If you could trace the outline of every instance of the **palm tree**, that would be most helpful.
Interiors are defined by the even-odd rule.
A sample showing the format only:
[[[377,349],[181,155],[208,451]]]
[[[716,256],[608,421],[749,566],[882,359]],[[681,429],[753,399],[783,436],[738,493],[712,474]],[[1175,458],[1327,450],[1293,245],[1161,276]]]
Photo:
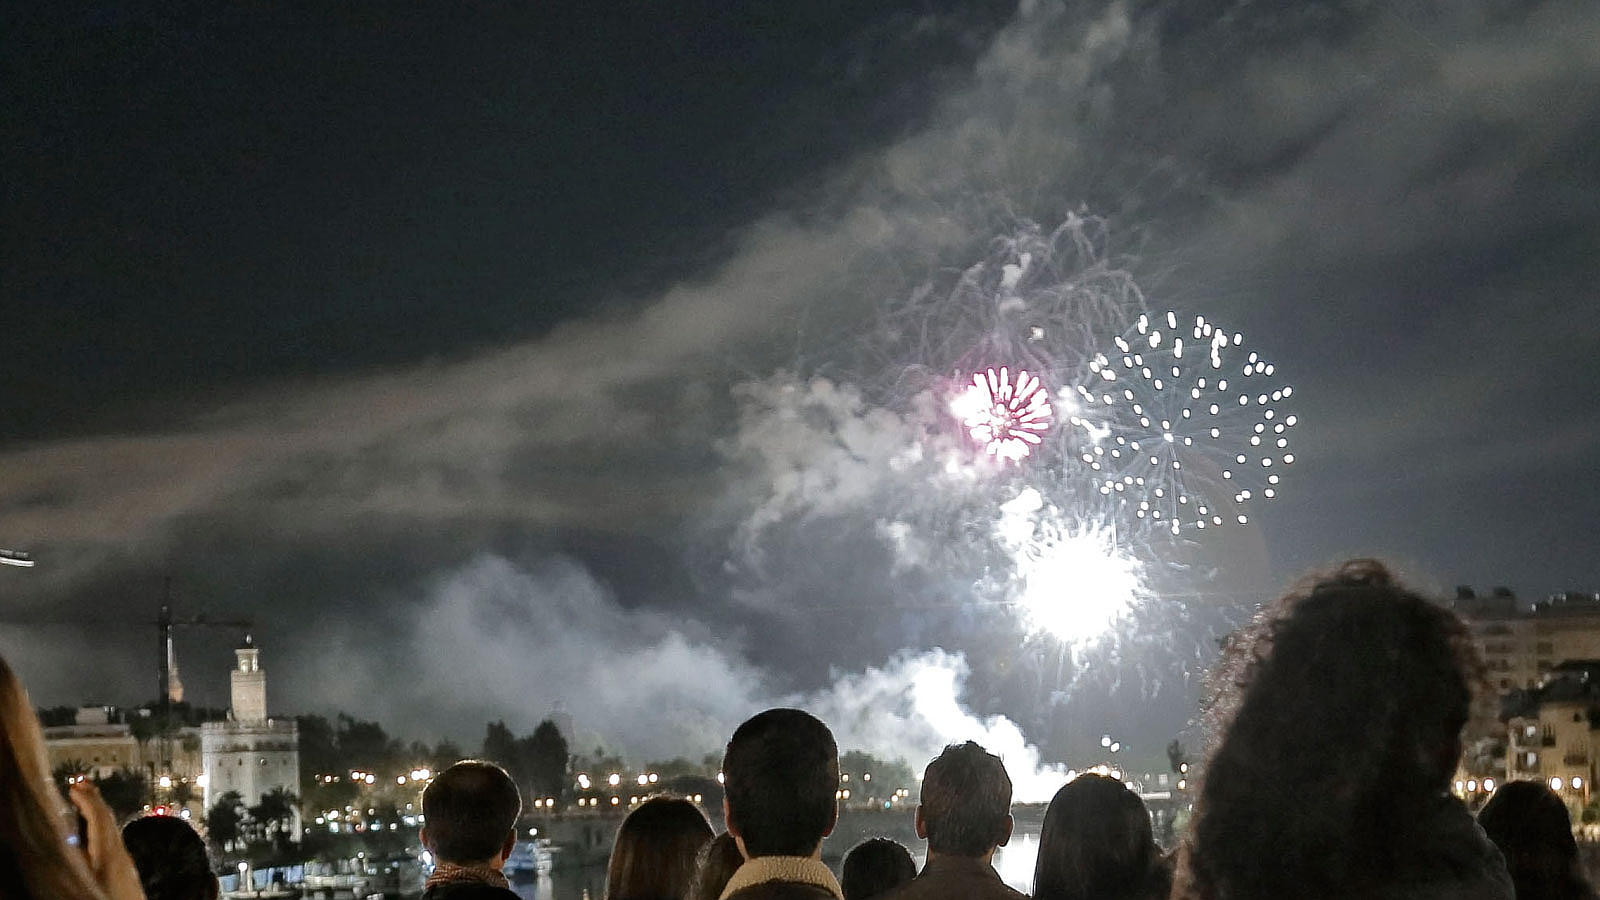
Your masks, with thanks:
[[[241,795],[235,791],[228,791],[221,795],[204,817],[209,838],[219,850],[226,850],[241,837],[244,811]]]
[[[86,774],[90,771],[90,765],[80,759],[70,759],[60,762],[52,771],[52,778],[59,785],[67,783],[69,779]]]
[[[103,797],[119,820],[125,819],[143,810],[150,793],[148,778],[143,771],[125,766],[106,777],[94,779]]]
[[[273,838],[280,850],[286,850],[293,832],[293,823],[297,799],[294,794],[279,786],[261,797],[259,803],[249,810],[250,817]]]

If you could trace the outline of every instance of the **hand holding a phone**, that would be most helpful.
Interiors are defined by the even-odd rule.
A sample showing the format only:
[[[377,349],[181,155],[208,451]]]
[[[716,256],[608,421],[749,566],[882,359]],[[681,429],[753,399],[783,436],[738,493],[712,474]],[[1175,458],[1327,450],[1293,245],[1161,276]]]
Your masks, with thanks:
[[[83,848],[90,872],[109,900],[145,900],[137,870],[121,839],[114,815],[92,782],[80,781],[71,785],[67,797],[85,821],[85,835],[87,846]]]

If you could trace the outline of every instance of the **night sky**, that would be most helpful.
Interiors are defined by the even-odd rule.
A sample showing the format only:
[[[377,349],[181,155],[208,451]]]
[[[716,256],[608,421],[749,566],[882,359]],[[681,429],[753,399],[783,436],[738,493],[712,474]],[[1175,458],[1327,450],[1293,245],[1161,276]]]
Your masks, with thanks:
[[[1591,2],[1422,4],[1036,3],[375,4],[304,10],[280,4],[38,5],[8,11],[0,31],[0,304],[7,325],[0,339],[0,546],[33,552],[35,569],[0,568],[0,645],[42,704],[147,700],[155,683],[152,619],[169,577],[178,611],[254,617],[276,709],[376,716],[404,735],[475,737],[487,717],[528,729],[559,699],[598,737],[646,754],[715,743],[752,707],[801,693],[836,711],[928,649],[994,654],[963,616],[884,601],[882,557],[817,532],[802,554],[821,576],[778,610],[729,571],[730,538],[762,489],[727,450],[739,435],[738,386],[784,371],[820,371],[881,302],[980,259],[988,241],[1024,220],[1053,224],[1074,211],[1102,215],[1153,307],[1175,306],[1233,323],[1293,374],[1307,433],[1284,499],[1214,552],[1245,607],[1309,568],[1358,553],[1385,556],[1428,590],[1508,585],[1527,597],[1600,586],[1600,8]],[[1079,700],[1077,730],[1124,728],[1155,749],[1192,713],[1192,683],[1117,719],[1110,698]],[[232,632],[181,634],[180,663],[194,699],[223,705]],[[998,689],[969,703],[1029,721]]]

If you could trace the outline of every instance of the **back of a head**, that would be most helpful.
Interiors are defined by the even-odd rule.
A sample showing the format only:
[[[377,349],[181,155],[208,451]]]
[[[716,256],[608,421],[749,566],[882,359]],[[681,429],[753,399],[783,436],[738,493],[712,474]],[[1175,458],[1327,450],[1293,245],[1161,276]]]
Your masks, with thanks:
[[[1001,760],[976,743],[969,741],[963,744],[947,746],[925,769],[920,795],[920,810],[925,826],[929,852],[968,857],[981,856],[1008,839],[1012,784]]]
[[[695,876],[692,883],[690,895],[691,900],[718,900],[727,884],[744,860],[732,835],[725,830],[703,846],[697,858]]]
[[[730,830],[737,832],[749,856],[811,856],[831,828],[837,815],[836,793],[839,788],[838,751],[831,731],[820,720],[800,710],[780,708],[759,713],[738,727],[727,746],[723,766]]]
[[[680,900],[688,896],[700,851],[715,835],[705,815],[690,800],[657,797],[649,799],[629,813],[619,828],[609,861],[605,897],[609,900]]]
[[[1231,638],[1213,674],[1212,730],[1221,737],[1208,759],[1178,880],[1181,895],[1190,898],[1234,897],[1246,900],[1296,893],[1334,896],[1365,892],[1384,879],[1393,884],[1435,877],[1450,849],[1431,837],[1431,817],[1449,813],[1440,805],[1460,753],[1459,736],[1480,671],[1468,631],[1454,614],[1396,583],[1386,568],[1374,560],[1352,560],[1327,576],[1305,582],[1261,612],[1253,624]],[[1259,847],[1274,847],[1275,865],[1261,866]],[[1308,721],[1306,727],[1285,727],[1284,722]]]
[[[133,860],[148,900],[215,900],[218,894],[217,880],[211,870],[204,842],[188,823],[179,818],[153,815],[134,820],[123,828],[122,839]]]
[[[494,763],[478,760],[464,760],[453,765],[437,775],[424,791],[422,801],[428,847],[439,861],[460,864],[479,863],[496,857],[513,831],[521,810],[520,796],[516,785],[504,769]]]
[[[1560,798],[1541,782],[1519,781],[1501,785],[1479,813],[1478,822],[1489,838],[1501,852],[1515,886],[1518,900],[1564,900],[1592,896],[1583,878],[1568,810]]]
[[[1040,834],[1033,895],[1037,900],[1087,900],[1091,898],[1130,900],[1152,896],[1161,876],[1160,854],[1153,837],[1150,816],[1142,800],[1119,781],[1105,776],[1089,774],[1080,776],[1060,789],[1049,804]]]
[[[42,732],[25,688],[6,662],[0,657],[0,897],[10,898],[100,897],[100,890],[95,886],[81,857],[68,849],[65,840],[62,802],[52,789]]]
[[[845,900],[862,900],[881,895],[916,877],[915,862],[907,848],[897,842],[887,838],[874,838],[863,842],[850,850],[843,860],[840,879]]]

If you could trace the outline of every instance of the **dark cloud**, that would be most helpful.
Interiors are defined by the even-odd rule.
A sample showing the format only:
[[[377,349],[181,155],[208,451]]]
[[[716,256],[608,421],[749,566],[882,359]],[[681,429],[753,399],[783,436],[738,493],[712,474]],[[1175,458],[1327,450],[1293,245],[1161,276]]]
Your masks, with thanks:
[[[0,376],[15,392],[5,441],[155,425],[176,404],[205,406],[220,389],[461,355],[538,335],[601,304],[626,305],[737,250],[723,232],[762,213],[775,195],[914,124],[1010,14],[1005,3],[732,7],[702,2],[615,12],[567,3],[376,13],[344,10],[222,9],[191,3],[155,10],[115,4],[43,6],[17,15],[4,39],[10,97],[6,152],[6,308],[29,308],[29,340],[6,345]]]

